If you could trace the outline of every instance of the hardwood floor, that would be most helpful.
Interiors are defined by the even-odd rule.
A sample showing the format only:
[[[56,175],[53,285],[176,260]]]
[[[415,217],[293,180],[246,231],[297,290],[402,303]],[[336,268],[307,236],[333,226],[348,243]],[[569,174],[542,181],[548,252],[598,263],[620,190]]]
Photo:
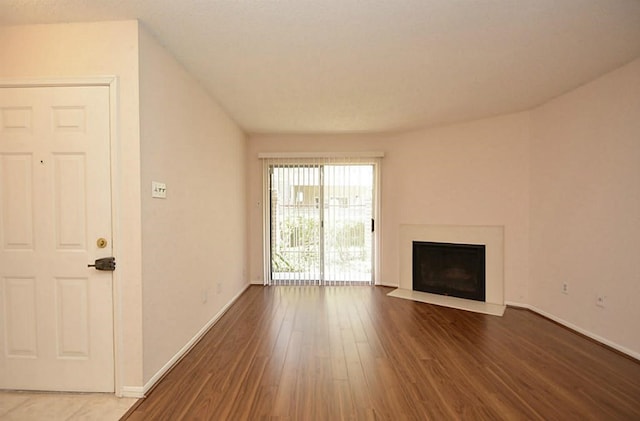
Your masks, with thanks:
[[[231,420],[281,419],[302,420],[399,420],[488,419],[567,420],[571,419],[640,420],[640,364],[599,345],[529,311],[509,308],[502,318],[429,305],[385,296],[392,288],[379,287],[271,287],[251,286],[210,331],[128,416],[128,420],[169,420],[190,419]]]

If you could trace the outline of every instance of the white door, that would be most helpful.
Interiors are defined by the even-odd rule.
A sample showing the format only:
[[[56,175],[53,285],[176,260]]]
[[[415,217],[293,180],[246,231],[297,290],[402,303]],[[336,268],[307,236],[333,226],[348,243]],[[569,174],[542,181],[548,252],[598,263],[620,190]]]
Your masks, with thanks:
[[[111,221],[109,87],[44,87],[0,88],[0,388],[9,389],[114,392],[112,273],[87,267],[96,259],[111,256]],[[107,245],[100,248],[98,238],[105,238]]]

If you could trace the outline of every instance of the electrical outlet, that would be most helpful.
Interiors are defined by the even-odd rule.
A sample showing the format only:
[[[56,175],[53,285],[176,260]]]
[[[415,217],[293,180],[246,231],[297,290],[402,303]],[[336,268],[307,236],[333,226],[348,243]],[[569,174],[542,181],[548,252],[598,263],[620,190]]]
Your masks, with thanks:
[[[201,298],[203,304],[207,302],[208,300],[208,290],[203,288]]]
[[[217,292],[218,294],[222,293],[222,286],[221,282],[218,282],[217,285]]]
[[[562,285],[562,290],[561,288],[562,293],[567,294],[568,294],[568,283],[566,282],[565,281]]]
[[[600,295],[596,297],[596,306],[598,306],[604,308],[605,306],[605,296]]]

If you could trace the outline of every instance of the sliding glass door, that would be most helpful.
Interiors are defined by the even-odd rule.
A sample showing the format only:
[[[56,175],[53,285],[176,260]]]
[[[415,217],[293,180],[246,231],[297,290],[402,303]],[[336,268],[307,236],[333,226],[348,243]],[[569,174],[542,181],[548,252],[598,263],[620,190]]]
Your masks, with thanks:
[[[312,165],[270,166],[270,207],[271,281],[278,284],[318,282],[322,279],[321,269],[322,265],[321,240],[321,209],[320,205],[321,187],[321,167]]]
[[[373,277],[373,238],[375,165],[370,163],[307,162],[303,163],[274,163],[268,165],[269,220],[270,284],[318,285],[353,283],[371,284]]]
[[[323,212],[323,244],[324,280],[328,282],[338,282],[343,281],[371,283],[373,256],[372,250],[373,214],[373,165],[323,165],[324,174],[323,197],[324,201]]]

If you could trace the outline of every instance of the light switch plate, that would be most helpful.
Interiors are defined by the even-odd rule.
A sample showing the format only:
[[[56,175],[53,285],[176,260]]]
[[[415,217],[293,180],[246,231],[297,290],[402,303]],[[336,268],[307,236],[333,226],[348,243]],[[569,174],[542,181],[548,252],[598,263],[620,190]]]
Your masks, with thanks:
[[[166,184],[160,182],[152,181],[152,197],[155,198],[166,198]]]

